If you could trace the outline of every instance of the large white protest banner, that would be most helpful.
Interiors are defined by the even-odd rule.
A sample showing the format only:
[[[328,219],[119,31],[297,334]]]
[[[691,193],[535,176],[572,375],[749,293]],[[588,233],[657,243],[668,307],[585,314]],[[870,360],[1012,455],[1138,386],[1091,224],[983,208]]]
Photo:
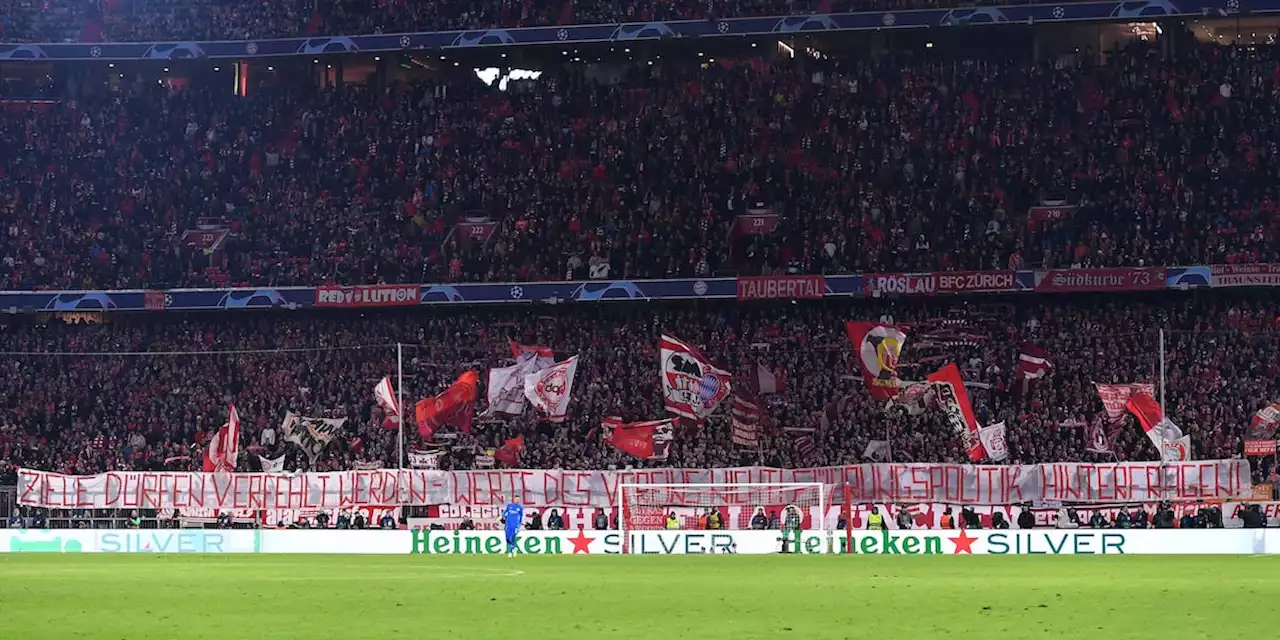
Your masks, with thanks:
[[[84,477],[23,469],[19,471],[18,495],[20,504],[58,508],[177,508],[306,509],[371,505],[502,504],[514,497],[527,506],[551,505],[613,507],[619,483],[822,483],[828,487],[828,504],[844,501],[840,485],[848,485],[852,502],[932,502],[952,504],[1006,504],[1028,502],[1091,502],[1098,503],[1224,499],[1250,496],[1252,488],[1248,463],[1244,459],[1172,463],[1142,462],[1096,464],[1056,463],[1033,465],[869,464],[787,470],[762,466],[713,469],[582,470],[493,470],[487,471],[373,470],[296,474],[233,474],[146,472],[112,472]]]

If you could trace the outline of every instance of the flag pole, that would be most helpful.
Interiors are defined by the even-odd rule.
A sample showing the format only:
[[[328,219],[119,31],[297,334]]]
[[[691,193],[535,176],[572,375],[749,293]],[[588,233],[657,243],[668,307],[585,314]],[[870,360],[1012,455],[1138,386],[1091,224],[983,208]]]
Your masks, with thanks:
[[[397,403],[399,411],[398,420],[397,455],[397,468],[404,468],[404,432],[405,410],[403,402],[403,356],[402,343],[397,342],[396,346],[397,354]]]
[[[1162,420],[1167,420],[1166,403],[1166,378],[1165,335],[1164,328],[1159,328],[1159,346],[1160,405]],[[1158,424],[1160,445],[1158,454],[1160,462],[1161,488],[1165,480],[1165,429],[1163,424]]]
[[[886,462],[891,463],[893,462],[892,457],[892,447],[890,435],[890,427],[888,421],[886,421],[885,428],[886,456]]]

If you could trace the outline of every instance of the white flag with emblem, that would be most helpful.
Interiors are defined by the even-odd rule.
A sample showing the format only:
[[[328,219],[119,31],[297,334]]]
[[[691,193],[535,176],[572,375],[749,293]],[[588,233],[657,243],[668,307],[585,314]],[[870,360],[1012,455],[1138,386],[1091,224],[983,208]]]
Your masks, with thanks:
[[[981,427],[978,434],[983,447],[991,461],[1004,461],[1008,456],[1006,437],[1006,426],[1004,421]]]
[[[284,471],[285,456],[282,455],[277,458],[271,459],[261,456],[259,456],[262,472],[267,473],[280,473]]]
[[[550,422],[562,422],[566,416],[579,357],[575,356],[567,360],[541,370],[524,378],[524,389],[526,397],[536,409],[544,413]]]

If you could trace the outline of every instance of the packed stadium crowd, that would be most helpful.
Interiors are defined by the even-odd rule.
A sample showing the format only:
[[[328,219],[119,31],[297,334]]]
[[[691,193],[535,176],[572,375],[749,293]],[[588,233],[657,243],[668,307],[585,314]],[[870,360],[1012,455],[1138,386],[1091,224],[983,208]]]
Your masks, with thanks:
[[[1091,453],[1085,428],[1102,410],[1092,383],[1155,381],[1157,374],[1157,328],[1167,329],[1167,412],[1192,439],[1194,460],[1240,456],[1242,435],[1255,411],[1278,398],[1280,297],[1253,293],[1247,296],[1077,297],[996,298],[966,303],[908,300],[713,308],[648,304],[544,310],[530,308],[289,316],[268,312],[181,316],[122,316],[98,324],[9,320],[0,335],[10,353],[0,359],[5,405],[0,413],[0,468],[28,467],[76,473],[126,469],[200,469],[202,447],[236,404],[243,434],[240,470],[259,470],[259,458],[287,454],[287,468],[328,470],[397,464],[397,431],[386,429],[371,392],[379,377],[396,374],[396,341],[408,344],[403,351],[405,404],[439,393],[462,371],[509,364],[508,338],[552,347],[558,358],[581,356],[566,422],[539,422],[531,412],[510,420],[478,418],[470,433],[450,442],[444,467],[471,468],[475,455],[522,434],[526,440],[516,465],[535,468],[599,468],[658,465],[698,468],[745,464],[797,467],[861,462],[870,440],[888,440],[891,461],[967,461],[964,446],[939,410],[913,416],[871,400],[840,323],[849,318],[883,319],[908,328],[899,375],[906,381],[918,380],[951,360],[959,364],[980,422],[1007,421],[1010,462],[1156,460],[1156,451],[1132,418],[1112,436],[1111,453]],[[700,428],[678,429],[669,459],[662,462],[639,461],[603,443],[598,427],[606,415],[640,420],[664,418],[655,347],[662,332],[698,345],[749,389],[762,366],[777,377],[777,391],[762,398],[770,423],[758,448],[731,445],[727,404]],[[278,431],[287,411],[322,417],[350,418],[313,464]],[[1012,375],[1023,343],[1039,344],[1054,368],[1019,394]],[[428,449],[409,423],[407,448]],[[486,409],[482,388],[476,414]]]
[[[140,81],[0,120],[0,141],[11,150],[0,175],[0,285],[8,289],[153,287],[398,282],[561,280],[597,274],[634,278],[775,272],[832,273],[993,268],[1266,262],[1277,258],[1276,155],[1280,119],[1270,105],[1279,86],[1278,47],[1226,47],[1186,41],[1166,55],[1150,44],[1135,44],[1096,63],[1079,60],[990,62],[904,53],[873,58],[682,61],[630,67],[611,85],[582,64],[549,68],[536,80],[489,87],[465,69],[434,82],[319,90],[282,80],[238,98],[210,88],[179,91]],[[766,237],[738,238],[727,233],[736,216],[760,206],[780,214],[779,227]],[[231,235],[216,253],[181,246],[182,233],[203,223],[227,226]],[[496,221],[494,236],[482,243],[449,236],[454,224],[472,215]]]
[[[709,0],[619,2],[615,0],[447,0],[430,3],[422,0],[351,0],[345,1],[287,0],[279,2],[228,2],[160,0],[127,3],[119,0],[5,0],[0,5],[0,42],[113,42],[199,40],[231,40],[524,27],[558,25],[685,20],[709,20],[757,16],[770,16],[1024,4],[1032,4],[1026,0]]]

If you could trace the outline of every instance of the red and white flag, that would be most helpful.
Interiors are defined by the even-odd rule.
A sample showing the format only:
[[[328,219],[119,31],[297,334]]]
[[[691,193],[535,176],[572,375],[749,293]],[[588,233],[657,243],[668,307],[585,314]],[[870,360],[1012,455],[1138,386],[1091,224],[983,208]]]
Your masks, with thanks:
[[[901,384],[897,372],[900,353],[906,339],[906,333],[895,326],[869,322],[857,322],[849,321],[845,323],[846,331],[871,394],[877,400],[888,400],[897,395]]]
[[[397,397],[388,375],[382,379],[374,388],[374,397],[376,402],[382,409],[384,413],[383,428],[392,429],[399,429],[401,413]]]
[[[796,438],[793,442],[793,447],[797,455],[801,461],[806,461],[810,460],[816,450],[816,446],[813,436],[807,434]]]
[[[1111,440],[1106,431],[1102,415],[1098,414],[1087,426],[1086,437],[1086,450],[1092,452],[1102,454],[1112,454]]]
[[[421,400],[415,406],[415,415],[421,437],[425,440],[431,440],[436,429],[445,424],[451,424],[468,434],[471,430],[478,384],[478,374],[473,371],[466,371],[445,391],[439,395]]]
[[[240,422],[236,408],[233,403],[230,408],[228,421],[218,430],[208,444],[204,453],[203,471],[208,472],[230,473],[235,471],[239,448]]]
[[[1135,415],[1147,436],[1160,453],[1164,461],[1190,461],[1190,436],[1185,436],[1177,425],[1163,415],[1161,408],[1151,394],[1145,391],[1138,391],[1131,394],[1126,404],[1127,408]]]
[[[669,456],[671,444],[674,438],[673,423],[672,419],[626,423],[618,416],[605,417],[601,424],[603,431],[604,442],[623,452],[640,459],[655,460],[666,460]]]
[[[952,427],[961,437],[971,462],[980,462],[986,455],[980,436],[979,427],[959,370],[955,363],[950,363],[941,369],[927,376],[928,381],[933,384],[938,405],[945,412]]]
[[[893,403],[904,408],[910,416],[917,416],[924,414],[928,409],[936,407],[936,395],[931,384],[925,383],[916,383],[907,387],[893,399]]]
[[[732,434],[732,442],[737,445],[748,447],[758,447],[762,413],[759,400],[739,391],[731,398]]]
[[[668,412],[696,423],[701,423],[714,412],[721,402],[729,396],[732,388],[730,373],[715,366],[695,348],[675,338],[663,335],[660,341],[660,374],[665,407]]]
[[[1154,395],[1154,385],[1146,383],[1107,384],[1095,383],[1096,390],[1102,402],[1109,422],[1115,426],[1123,422],[1126,407],[1129,397],[1136,391],[1143,391],[1149,395]]]
[[[1021,348],[1016,371],[1018,378],[1023,381],[1040,379],[1047,375],[1052,368],[1052,364],[1047,358],[1043,350],[1031,343],[1024,343]]]
[[[1006,460],[1008,456],[1006,436],[1006,424],[1003,421],[979,428],[979,439],[987,456],[991,461],[998,462]]]
[[[534,345],[523,345],[518,343],[513,340],[509,340],[509,345],[511,349],[513,358],[516,360],[517,364],[528,362],[534,363],[530,370],[535,371],[551,366],[555,363],[553,350],[549,347]]]
[[[546,415],[546,419],[551,422],[561,422],[565,419],[572,392],[579,357],[575,356],[563,362],[555,364],[524,377],[524,396],[531,402],[535,409]]]

